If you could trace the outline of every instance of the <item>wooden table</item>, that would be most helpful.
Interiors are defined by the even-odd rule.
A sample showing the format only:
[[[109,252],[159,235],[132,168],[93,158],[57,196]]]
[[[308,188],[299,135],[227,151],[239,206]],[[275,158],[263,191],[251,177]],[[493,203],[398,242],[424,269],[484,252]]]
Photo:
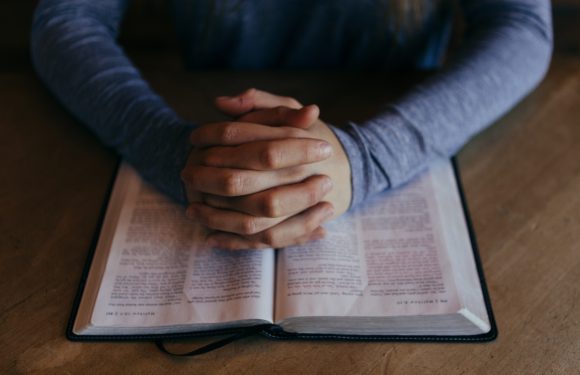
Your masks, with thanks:
[[[69,373],[156,372],[237,374],[338,373],[386,374],[439,373],[541,374],[552,373],[571,374],[580,370],[580,155],[580,57],[556,57],[546,79],[535,92],[491,128],[473,140],[459,153],[459,163],[500,333],[496,342],[485,344],[426,344],[317,342],[277,342],[254,336],[198,358],[173,358],[159,352],[152,343],[75,343],[67,341],[64,332],[79,279],[116,162],[114,153],[100,145],[97,139],[68,115],[30,72],[0,74],[0,210],[0,373]],[[323,119],[333,123],[370,116],[384,99],[390,97],[415,78],[329,73],[222,73],[187,74],[173,63],[155,62],[142,64],[149,80],[184,117],[203,121],[217,118],[210,105],[213,95],[233,92],[252,85],[297,97],[304,102],[321,104]],[[176,350],[189,348],[193,343],[175,345]]]

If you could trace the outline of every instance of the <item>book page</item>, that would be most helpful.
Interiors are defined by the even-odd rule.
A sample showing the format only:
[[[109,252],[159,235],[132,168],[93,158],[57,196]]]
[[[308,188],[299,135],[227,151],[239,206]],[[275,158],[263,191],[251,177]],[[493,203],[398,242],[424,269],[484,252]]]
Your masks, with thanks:
[[[274,286],[274,249],[234,251],[200,248],[191,258],[184,289],[191,310],[195,321],[216,322],[250,319],[260,319],[273,322]]]
[[[184,208],[173,203],[144,183],[130,167],[122,165],[118,174],[115,190],[121,189],[126,193],[116,196],[122,203],[105,268],[90,324],[95,326],[148,327],[193,324],[199,325],[242,320],[261,319],[271,321],[272,317],[274,272],[274,259],[273,250],[235,253],[204,248],[202,229],[184,216]],[[111,206],[120,205],[112,201]],[[115,219],[107,217],[107,221]]]
[[[461,307],[453,278],[445,241],[442,231],[439,211],[432,180],[432,171],[428,171],[404,187],[380,196],[351,213],[327,225],[328,238],[301,246],[284,249],[278,254],[277,279],[276,321],[292,317],[315,316],[356,316],[374,317],[456,313]],[[452,187],[455,182],[452,178],[447,184]]]
[[[435,195],[439,208],[440,221],[447,224],[441,226],[446,244],[451,244],[451,249],[467,249],[472,246],[467,225],[462,209],[463,205],[457,190],[448,188],[446,182],[454,178],[454,170],[437,164],[432,175]],[[462,307],[460,313],[479,327],[484,332],[488,332],[491,328],[486,306],[483,302],[483,294],[474,258],[470,252],[451,251],[449,258],[453,271],[453,275]]]

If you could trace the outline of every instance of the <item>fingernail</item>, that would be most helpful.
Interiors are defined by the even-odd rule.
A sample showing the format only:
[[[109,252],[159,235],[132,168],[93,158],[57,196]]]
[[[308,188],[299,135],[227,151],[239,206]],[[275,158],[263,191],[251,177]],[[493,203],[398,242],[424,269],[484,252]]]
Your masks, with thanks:
[[[208,237],[206,240],[206,245],[210,247],[217,247],[218,245],[218,241],[211,237]]]
[[[326,210],[324,214],[324,220],[325,220],[333,216],[334,212],[334,209],[333,208],[330,208],[326,209]]]
[[[196,218],[198,212],[198,208],[196,204],[194,203],[195,204],[191,204],[186,210],[186,215],[189,219],[193,219]]]
[[[318,147],[319,152],[322,157],[328,157],[332,155],[332,148],[330,144],[326,142],[319,142]]]
[[[323,188],[324,193],[326,193],[332,190],[333,186],[333,182],[331,178],[325,178],[324,182],[323,183],[322,190]]]
[[[304,107],[306,110],[307,111],[313,113],[311,114],[317,117],[320,115],[320,110],[318,106],[314,104],[312,104]]]
[[[223,101],[230,101],[234,99],[233,97],[227,96],[220,96],[216,97],[216,100]]]
[[[317,240],[319,240],[325,237],[326,232],[322,230],[318,230],[312,235],[310,239],[314,241]]]

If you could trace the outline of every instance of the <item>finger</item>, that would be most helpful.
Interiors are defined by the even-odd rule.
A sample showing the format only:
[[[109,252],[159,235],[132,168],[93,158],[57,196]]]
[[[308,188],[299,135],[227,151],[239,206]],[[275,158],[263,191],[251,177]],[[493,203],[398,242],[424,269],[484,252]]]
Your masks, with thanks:
[[[233,250],[260,249],[271,248],[268,245],[254,241],[250,241],[239,235],[223,232],[214,232],[210,233],[206,239],[206,245],[215,248]]]
[[[320,113],[318,106],[314,105],[311,105],[300,108],[302,109],[294,109],[282,106],[250,112],[237,119],[240,122],[245,122],[276,126],[291,126],[306,129],[313,125],[319,117]]]
[[[333,151],[331,145],[325,141],[320,140],[297,138],[291,138],[289,139],[261,141],[253,142],[231,147],[213,147],[206,149],[201,152],[200,163],[207,166],[226,168],[235,168],[257,170],[271,170],[280,169],[322,161],[330,157]]]
[[[271,246],[253,240],[249,240],[240,235],[222,232],[212,232],[206,241],[209,246],[213,247],[233,250],[250,249],[258,249],[271,248]],[[318,227],[310,234],[296,238],[294,243],[291,245],[301,245],[308,242],[323,239],[326,235],[326,230],[322,227]]]
[[[246,235],[252,235],[272,227],[284,220],[284,217],[278,218],[274,218],[258,217],[235,211],[216,208],[200,203],[193,203],[186,209],[186,214],[189,218],[202,224],[210,229]]]
[[[187,187],[192,190],[196,190],[200,192],[223,196],[239,196],[252,194],[278,186],[296,183],[303,180],[307,177],[309,172],[302,166],[294,167],[271,171],[258,171],[238,169],[208,167],[202,165],[198,165],[184,169],[181,174],[182,180]]]
[[[314,241],[319,240],[325,238],[326,234],[326,230],[321,226],[318,226],[314,231],[309,234],[297,238],[295,243],[292,245],[301,245],[311,241]]]
[[[256,110],[281,106],[297,109],[301,108],[302,106],[296,99],[289,97],[275,95],[270,93],[252,88],[251,88],[235,96],[223,96],[215,98],[215,104],[218,110],[230,116],[236,117],[248,112]]]
[[[262,243],[276,248],[288,246],[296,243],[296,240],[305,236],[311,233],[325,221],[331,218],[334,212],[333,206],[328,202],[320,202],[320,203],[296,215],[289,218],[275,226],[256,234],[244,236],[248,241]],[[214,238],[213,235],[208,238]]]
[[[308,132],[301,129],[290,127],[274,127],[252,123],[238,122],[221,122],[219,123],[212,123],[201,126],[191,132],[190,137],[190,142],[195,146],[202,147],[217,146],[215,145],[226,146],[237,145],[250,142],[289,138],[315,138]]]
[[[204,203],[212,207],[233,210],[259,217],[280,217],[293,215],[317,204],[331,191],[333,186],[332,181],[329,177],[322,175],[318,175],[310,177],[300,183],[275,187],[271,189],[253,194],[239,197],[227,197],[205,194],[202,199]]]

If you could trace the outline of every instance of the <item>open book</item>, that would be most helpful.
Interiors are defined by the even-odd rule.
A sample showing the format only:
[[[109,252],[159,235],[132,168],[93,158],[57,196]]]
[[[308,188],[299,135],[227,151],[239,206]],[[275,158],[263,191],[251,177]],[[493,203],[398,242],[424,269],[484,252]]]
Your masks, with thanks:
[[[495,337],[495,327],[468,228],[453,168],[450,161],[437,161],[431,168],[405,187],[377,197],[366,205],[328,224],[326,239],[299,246],[281,249],[229,251],[203,247],[203,230],[185,217],[183,208],[173,204],[142,181],[135,171],[125,164],[120,166],[88,274],[69,329],[69,337],[75,339],[150,337],[169,337],[173,334],[224,332],[271,323],[263,332],[270,336],[313,338],[320,337],[353,338],[357,336],[380,338],[459,337],[463,340],[489,340]]]

